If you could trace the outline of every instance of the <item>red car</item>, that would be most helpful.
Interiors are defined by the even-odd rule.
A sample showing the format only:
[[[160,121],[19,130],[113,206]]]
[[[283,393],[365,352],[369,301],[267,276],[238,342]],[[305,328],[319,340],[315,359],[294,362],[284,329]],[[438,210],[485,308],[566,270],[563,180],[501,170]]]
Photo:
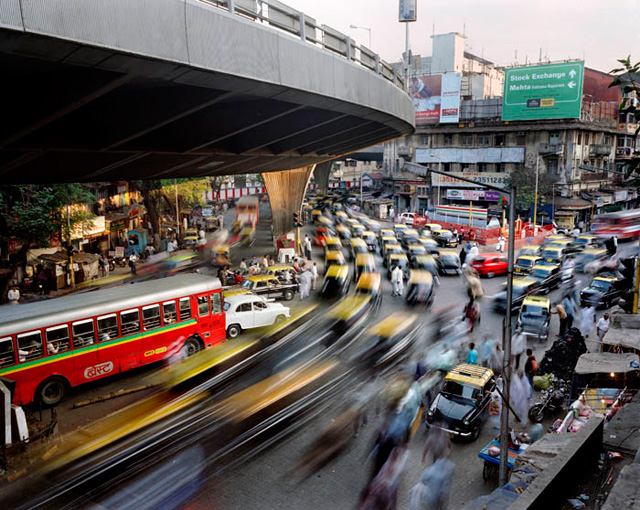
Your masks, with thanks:
[[[325,237],[330,236],[331,234],[326,227],[317,227],[316,230],[315,234],[313,236],[313,241],[316,246],[323,247],[325,246]]]
[[[508,271],[508,261],[507,256],[499,253],[487,253],[483,254],[479,254],[471,263],[471,267],[476,270],[479,275],[491,278],[500,274],[506,274]]]

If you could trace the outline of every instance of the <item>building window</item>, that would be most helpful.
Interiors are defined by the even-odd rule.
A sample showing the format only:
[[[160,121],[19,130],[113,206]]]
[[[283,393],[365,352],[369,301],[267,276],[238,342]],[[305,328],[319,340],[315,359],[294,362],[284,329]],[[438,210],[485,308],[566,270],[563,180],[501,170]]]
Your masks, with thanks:
[[[442,163],[442,169],[444,172],[448,172],[451,171],[451,164],[449,163]]]
[[[579,132],[577,134],[577,145],[581,145],[582,143],[582,134],[583,133]]]
[[[473,134],[462,134],[461,137],[461,145],[464,146],[473,146]]]
[[[503,133],[499,133],[495,134],[495,146],[505,146],[505,134]]]
[[[518,146],[526,146],[526,136],[525,132],[518,132],[516,138],[517,147]]]
[[[489,171],[488,164],[486,163],[478,163],[478,171],[481,172],[485,172]]]
[[[428,135],[424,135],[422,136],[422,140],[421,142],[423,147],[429,147],[429,137]]]
[[[453,135],[451,134],[444,134],[443,139],[443,145],[446,146],[452,146],[453,144]]]
[[[556,177],[558,174],[558,160],[554,158],[552,158],[547,160],[547,172],[548,176],[552,177]]]
[[[496,171],[499,172],[503,173],[506,172],[506,164],[504,163],[498,163],[496,166]]]
[[[612,137],[609,135],[605,135],[604,138],[604,145],[612,146]]]
[[[549,144],[552,145],[556,145],[560,143],[560,133],[558,132],[550,132],[549,137]]]
[[[477,145],[480,147],[490,146],[491,144],[491,135],[489,134],[479,134],[477,138]]]

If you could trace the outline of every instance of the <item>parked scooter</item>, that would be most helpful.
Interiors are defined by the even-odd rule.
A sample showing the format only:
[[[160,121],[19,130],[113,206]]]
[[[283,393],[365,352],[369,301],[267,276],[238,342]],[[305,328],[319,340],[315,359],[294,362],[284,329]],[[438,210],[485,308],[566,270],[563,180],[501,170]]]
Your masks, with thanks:
[[[111,272],[115,270],[116,263],[119,267],[125,268],[127,264],[127,262],[124,257],[117,257],[109,256],[108,259],[108,263],[109,271]]]
[[[551,384],[547,389],[542,391],[542,398],[540,402],[536,404],[529,410],[528,417],[532,422],[539,423],[543,421],[547,416],[556,412],[562,410],[567,394],[567,385],[563,380],[552,377]]]

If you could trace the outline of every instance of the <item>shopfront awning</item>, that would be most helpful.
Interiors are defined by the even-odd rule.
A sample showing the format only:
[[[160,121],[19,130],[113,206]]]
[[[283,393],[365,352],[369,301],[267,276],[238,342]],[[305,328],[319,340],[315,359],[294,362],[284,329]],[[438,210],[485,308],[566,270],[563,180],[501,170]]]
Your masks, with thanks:
[[[570,198],[556,197],[555,200],[555,206],[557,210],[574,211],[584,210],[592,208],[592,202],[585,200],[581,198]]]

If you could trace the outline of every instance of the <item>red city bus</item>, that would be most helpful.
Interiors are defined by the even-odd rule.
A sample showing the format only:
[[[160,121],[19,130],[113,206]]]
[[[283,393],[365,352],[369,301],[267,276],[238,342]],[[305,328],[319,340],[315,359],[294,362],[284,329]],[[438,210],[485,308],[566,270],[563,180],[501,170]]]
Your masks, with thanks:
[[[631,210],[608,213],[597,215],[593,220],[591,227],[591,232],[598,237],[616,237],[619,239],[630,239],[640,236],[640,209]]]
[[[226,338],[223,299],[219,279],[204,275],[187,274],[87,293],[75,294],[47,301],[3,307],[0,313],[0,376],[17,381],[13,404],[22,405],[38,400],[47,405],[56,405],[61,401],[70,387],[179,355],[188,356],[201,349],[210,348]]]
[[[250,224],[255,227],[259,219],[259,198],[255,195],[241,197],[236,203],[236,210],[237,220],[241,225]]]

